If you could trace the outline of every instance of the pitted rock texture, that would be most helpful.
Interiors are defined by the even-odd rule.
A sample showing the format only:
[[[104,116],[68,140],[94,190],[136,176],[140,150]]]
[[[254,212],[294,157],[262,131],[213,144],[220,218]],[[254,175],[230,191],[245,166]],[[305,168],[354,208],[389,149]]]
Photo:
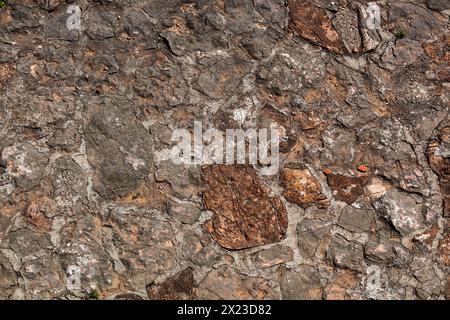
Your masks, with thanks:
[[[6,0],[0,12],[0,299],[87,299],[98,293],[100,299],[450,299],[450,118],[449,113],[450,63],[449,2],[440,0],[380,1],[306,0]],[[171,139],[176,129],[185,129],[194,135],[194,121],[201,121],[204,129],[263,129],[272,126],[280,130],[279,171],[273,176],[262,175],[263,164],[176,164],[166,154],[178,142]],[[376,3],[380,10],[380,27],[374,30],[367,11],[369,3]]]
[[[204,193],[204,200],[205,208],[214,212],[214,217],[206,222],[204,227],[207,232],[211,234],[212,238],[225,248],[230,249],[242,249],[279,242],[285,237],[288,223],[286,209],[279,197],[270,196],[268,188],[264,186],[253,168],[249,166],[240,166],[214,165],[202,167],[202,175],[206,185]]]

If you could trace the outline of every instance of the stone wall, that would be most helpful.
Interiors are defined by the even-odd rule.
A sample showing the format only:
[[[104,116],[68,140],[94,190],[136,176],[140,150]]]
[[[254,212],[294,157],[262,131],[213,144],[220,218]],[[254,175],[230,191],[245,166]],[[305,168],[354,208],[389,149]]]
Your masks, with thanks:
[[[373,29],[367,21],[368,1],[322,0],[9,0],[0,2],[0,258],[0,299],[80,298],[125,299],[443,299],[450,298],[449,218],[450,214],[449,22],[450,6],[447,0],[379,1],[381,28]],[[251,165],[177,165],[159,155],[174,144],[171,134],[177,128],[193,129],[194,119],[219,130],[264,127],[271,123],[282,130],[280,174],[264,176]],[[81,8],[81,29],[75,28],[77,11],[67,10],[70,4]],[[68,282],[70,270],[79,270],[80,282]]]

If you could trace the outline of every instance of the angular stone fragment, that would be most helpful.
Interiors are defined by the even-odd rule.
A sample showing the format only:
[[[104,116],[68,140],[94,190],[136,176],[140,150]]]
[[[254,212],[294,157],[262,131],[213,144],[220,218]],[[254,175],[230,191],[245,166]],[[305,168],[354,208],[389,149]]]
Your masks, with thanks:
[[[54,190],[54,195],[58,197],[64,198],[68,198],[72,197],[77,196],[77,198],[85,199],[87,192],[87,181],[86,174],[82,168],[74,162],[71,158],[67,157],[62,157],[57,159],[55,163],[55,167],[53,172],[52,183]]]
[[[346,176],[335,174],[328,174],[327,179],[329,185],[333,191],[333,196],[338,200],[346,202],[347,204],[351,204],[357,200],[357,198],[363,194],[365,185],[369,182],[369,176],[362,176],[354,177]]]
[[[209,235],[204,234],[201,236],[191,232],[188,232],[183,238],[183,243],[182,250],[183,254],[188,260],[197,265],[202,266],[211,266],[214,262],[219,256],[215,250],[213,246],[213,241]]]
[[[325,149],[321,156],[321,160],[324,165],[328,166],[347,165],[353,161],[354,153],[352,150],[356,142],[357,138],[354,132],[348,129],[335,125],[331,125],[326,129],[322,135],[322,138]]]
[[[384,117],[376,120],[372,123],[371,127],[366,130],[361,131],[358,135],[358,141],[356,155],[355,157],[362,163],[371,167],[371,173],[375,171],[406,191],[418,193],[425,195],[429,192],[429,187],[426,182],[414,148],[414,144],[406,142],[405,139],[410,133],[408,128],[394,117]]]
[[[80,31],[76,29],[71,29],[67,28],[67,22],[70,16],[64,11],[57,14],[47,21],[44,26],[44,30],[45,34],[48,38],[53,39],[71,41],[75,41],[79,39],[79,35]]]
[[[253,3],[249,1],[230,0],[226,0],[224,3],[225,12],[227,13],[227,17],[230,20],[226,23],[228,28],[232,33],[239,34],[247,32],[252,28],[255,22],[255,16],[254,12]]]
[[[17,276],[13,269],[12,265],[10,263],[6,257],[1,253],[0,254],[0,298],[5,298],[7,297],[3,294],[6,294],[6,290],[15,285],[17,281]]]
[[[403,236],[407,235],[417,230],[423,226],[424,219],[422,213],[422,205],[418,204],[414,198],[408,194],[400,192],[395,189],[394,190],[390,190],[380,198],[373,203],[374,207],[379,214],[390,221],[396,229]]]
[[[283,245],[275,245],[270,248],[262,250],[252,255],[252,259],[254,263],[258,265],[262,268],[268,268],[277,265],[285,263],[293,260],[293,252],[291,248]]]
[[[327,259],[337,266],[343,268],[348,268],[357,271],[362,271],[363,251],[362,245],[356,242],[351,241],[347,241],[344,237],[340,236],[336,236],[330,245],[329,249],[327,253]]]
[[[52,247],[49,236],[46,234],[38,233],[25,229],[21,229],[13,231],[9,235],[9,246],[13,249],[15,253],[21,255],[19,256],[25,257],[30,255],[37,254],[41,251]]]
[[[309,206],[316,202],[321,201],[323,204],[327,198],[322,192],[322,188],[319,182],[312,174],[308,168],[294,168],[284,168],[281,173],[281,181],[285,188],[283,195],[287,200],[304,208]]]
[[[373,234],[370,235],[369,240],[365,245],[365,254],[368,259],[377,262],[387,262],[389,263],[393,261],[395,257],[395,253],[394,248],[395,240],[391,238],[390,232],[386,229],[382,229]]]
[[[316,219],[303,219],[297,226],[297,233],[299,250],[302,257],[307,258],[313,258],[318,246],[324,237],[328,234],[331,229],[332,224],[331,221],[324,221]]]
[[[174,276],[169,278],[160,284],[153,284],[147,287],[148,297],[152,300],[192,300],[194,297],[194,285],[193,268],[187,268],[178,274]]]
[[[153,163],[152,142],[151,137],[145,129],[137,120],[130,109],[130,101],[118,96],[110,96],[101,101],[96,100],[89,104],[86,111],[84,129],[86,133],[86,145],[88,161],[94,170],[94,189],[105,198],[126,195],[137,188],[146,177]]]
[[[202,167],[202,175],[206,185],[204,196],[205,209],[214,211],[214,217],[204,224],[205,230],[210,233],[214,240],[227,249],[243,249],[278,242],[285,237],[288,222],[286,210],[281,200],[277,197],[270,195],[268,188],[264,186],[252,167],[244,165],[214,165]]]
[[[391,70],[398,68],[404,67],[411,64],[417,60],[423,53],[422,46],[420,42],[414,41],[403,40],[397,42],[396,46],[388,48],[384,53],[381,58],[381,63],[382,67],[387,68]]]
[[[202,211],[195,205],[193,203],[177,201],[172,199],[167,202],[167,211],[169,215],[173,216],[182,222],[187,224],[191,224],[195,222],[199,217]]]
[[[423,294],[424,296],[428,296],[428,298],[433,295],[438,296],[441,291],[440,279],[437,273],[437,268],[433,266],[433,261],[426,256],[416,255],[413,259],[410,265],[411,271],[414,276],[421,284],[420,289],[424,291]]]
[[[443,262],[446,266],[450,267],[450,226],[447,226],[444,230],[444,234],[442,240],[440,241],[439,248],[439,253]]]
[[[438,136],[429,143],[427,151],[428,158],[432,169],[435,171],[439,178],[440,186],[443,199],[444,211],[444,216],[449,217],[450,215],[450,125],[442,128],[439,132]]]
[[[191,198],[199,192],[200,180],[200,173],[198,167],[194,165],[177,165],[170,161],[164,161],[159,163],[157,172],[156,173],[156,177],[157,181],[170,183],[171,188],[174,195],[178,198],[187,200]]]
[[[28,143],[22,143],[4,148],[2,154],[2,161],[6,166],[10,176],[12,176],[17,186],[24,191],[29,191],[39,185],[44,170],[48,162],[48,159],[46,155],[40,152],[32,145]]]
[[[274,0],[270,1],[264,0],[254,0],[255,9],[266,19],[266,21],[270,23],[273,28],[275,28],[281,32],[285,30],[287,26],[288,11],[286,7],[286,2],[283,0]]]
[[[443,33],[445,28],[444,24],[434,15],[432,11],[428,10],[424,7],[420,6],[415,3],[409,2],[399,2],[395,1],[389,7],[389,26],[395,33],[399,30],[406,30],[406,37],[415,41],[420,40],[417,42],[424,41],[428,41]]]
[[[237,270],[226,265],[223,265],[218,268],[210,272],[202,281],[199,285],[197,291],[197,296],[201,299],[209,299],[246,300],[255,299],[259,300],[268,299],[276,299],[277,295],[268,284],[268,281],[262,278],[246,276]]]
[[[334,26],[342,38],[342,41],[346,48],[348,52],[359,52],[361,48],[361,38],[358,27],[358,18],[357,13],[348,9],[344,8],[337,12],[336,16],[333,21]]]
[[[300,36],[330,51],[340,54],[345,53],[346,50],[340,36],[334,28],[331,19],[329,18],[325,9],[318,7],[308,0],[289,0],[288,2],[290,10],[291,20],[294,29],[298,32]]]
[[[40,229],[44,231],[49,231],[51,228],[51,220],[45,216],[45,212],[42,211],[40,207],[40,203],[36,201],[34,201],[29,204],[25,212],[26,217],[28,221]]]
[[[66,290],[64,281],[61,275],[63,271],[60,266],[51,255],[45,253],[45,255],[29,260],[24,263],[19,271],[24,282],[25,296],[26,299],[49,299],[53,297],[59,296]]]
[[[342,270],[338,270],[332,279],[330,285],[329,283],[325,289],[325,296],[326,300],[343,300],[350,299],[349,291],[353,289],[357,289],[360,283],[360,278],[356,276],[355,272],[348,270],[344,269]]]
[[[275,44],[271,35],[261,31],[257,31],[248,37],[243,39],[242,44],[245,50],[249,53],[251,57],[257,60],[266,59],[269,57]]]
[[[373,215],[373,211],[364,209],[357,209],[351,206],[346,206],[343,211],[339,219],[338,224],[342,227],[350,231],[355,232],[369,232],[371,225],[374,220]]]
[[[129,35],[143,40],[149,43],[149,47],[156,47],[158,34],[154,30],[155,27],[151,21],[149,17],[143,10],[138,10],[134,9],[128,12],[124,20],[124,25],[125,29]]]
[[[322,298],[323,288],[321,284],[320,275],[317,270],[310,266],[302,265],[297,270],[293,269],[287,269],[282,271],[281,288],[282,298],[288,300],[319,300]]]
[[[142,209],[138,210],[127,210],[116,208],[110,213],[108,221],[110,223],[112,230],[110,237],[111,252],[116,252],[115,268],[122,274],[126,274],[128,283],[137,290],[142,290],[145,286],[154,281],[157,276],[167,272],[174,268],[176,264],[176,253],[173,241],[174,237],[173,231],[169,223],[156,216]]]
[[[251,71],[251,66],[248,61],[238,58],[225,58],[218,61],[210,61],[212,62],[211,66],[207,66],[198,77],[195,84],[196,89],[213,99],[221,99],[236,91],[241,82],[243,77]]]
[[[102,11],[98,12],[89,12],[84,15],[87,22],[86,32],[90,39],[95,40],[102,40],[114,37],[115,33],[115,25],[118,19],[115,13],[106,11]]]

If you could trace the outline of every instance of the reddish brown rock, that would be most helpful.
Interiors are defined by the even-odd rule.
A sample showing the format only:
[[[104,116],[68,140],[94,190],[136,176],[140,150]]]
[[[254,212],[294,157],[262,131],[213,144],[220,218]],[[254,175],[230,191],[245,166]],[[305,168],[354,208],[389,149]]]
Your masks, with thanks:
[[[431,168],[435,171],[439,178],[440,183],[440,187],[443,199],[444,209],[444,216],[450,216],[450,158],[445,156],[450,144],[450,125],[441,129],[437,138],[430,142],[427,152]]]
[[[441,258],[443,262],[446,266],[450,266],[450,227],[446,227],[448,228],[444,230],[444,234],[443,238],[440,243],[439,247],[439,251]]]
[[[192,268],[188,268],[183,271],[175,276],[171,277],[164,282],[160,284],[156,285],[150,285],[147,289],[148,297],[153,300],[184,300],[191,299],[195,298],[193,289],[194,285],[193,270]]]
[[[433,62],[439,64],[443,63],[447,63],[450,59],[450,51],[449,53],[448,48],[450,45],[450,36],[443,36],[442,38],[437,41],[424,43],[422,46],[427,56],[431,58]]]
[[[322,192],[322,188],[318,180],[313,176],[308,168],[296,168],[295,166],[290,168],[283,168],[281,175],[281,179],[282,183],[285,188],[283,195],[288,201],[296,204],[304,208],[309,206],[316,202],[320,201],[320,206],[327,206],[327,198]]]
[[[348,292],[349,290],[353,290],[357,288],[361,280],[354,272],[350,270],[342,269],[337,272],[333,277],[330,284],[329,283],[325,289],[325,300],[347,300],[352,299]]]
[[[333,192],[335,199],[351,204],[360,196],[364,193],[364,186],[369,182],[369,177],[365,175],[361,176],[350,177],[337,174],[331,174],[327,176],[327,181]]]
[[[450,275],[448,275],[447,278],[447,282],[445,292],[447,301],[448,300],[450,300]]]
[[[42,230],[47,230],[47,231],[51,229],[51,220],[45,216],[45,215],[41,208],[40,204],[36,202],[32,202],[27,208],[25,213],[28,221],[37,227]]]
[[[356,289],[360,283],[360,279],[353,271],[344,269],[343,270],[339,270],[325,289],[325,300],[347,300],[352,298],[348,295],[348,290]]]
[[[241,249],[280,242],[285,236],[288,223],[286,210],[282,202],[279,198],[270,195],[268,188],[264,186],[252,166],[237,165],[233,166],[222,165],[202,166],[202,176],[206,185],[204,193],[204,204],[206,209],[211,210],[215,213],[214,217],[203,225],[205,230],[210,233],[214,240],[227,249]]]
[[[333,26],[332,21],[328,16],[326,10],[318,7],[309,1],[303,0],[288,0],[289,5],[292,27],[297,31],[300,36],[330,51],[340,54],[345,53],[346,50],[340,36]]]

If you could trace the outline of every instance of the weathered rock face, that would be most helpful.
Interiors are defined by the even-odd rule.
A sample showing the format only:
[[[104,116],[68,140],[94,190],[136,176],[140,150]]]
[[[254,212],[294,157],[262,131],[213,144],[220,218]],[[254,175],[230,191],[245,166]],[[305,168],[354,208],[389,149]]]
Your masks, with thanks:
[[[444,127],[439,131],[437,139],[432,141],[428,146],[428,157],[430,164],[432,168],[436,173],[439,177],[440,186],[443,199],[444,211],[444,216],[450,216],[450,127],[446,126],[448,127]]]
[[[364,192],[364,188],[367,183],[369,179],[367,176],[351,177],[334,174],[329,174],[327,177],[328,184],[333,191],[333,194],[336,200],[344,201],[348,204],[351,204],[357,200]]]
[[[374,205],[379,214],[390,221],[396,229],[398,231],[403,235],[405,235],[417,230],[423,225],[423,218],[421,205],[417,203],[415,199],[409,195],[393,190],[394,191],[389,191],[374,203]]]
[[[291,269],[283,270],[281,280],[281,289],[282,295],[284,299],[295,300],[295,299],[306,300],[319,300],[322,298],[323,290],[318,271],[313,268],[308,266],[304,266],[299,268],[298,270]]]
[[[298,224],[297,229],[298,245],[300,253],[304,258],[310,258],[314,257],[316,251],[319,245],[324,239],[331,229],[332,225],[331,221],[325,221],[314,219],[305,219]]]
[[[305,208],[318,201],[322,206],[327,204],[326,197],[322,192],[322,188],[318,180],[313,176],[308,168],[298,169],[292,168],[284,168],[281,174],[281,180],[285,188],[283,195],[287,200],[300,206]]]
[[[281,200],[277,197],[270,195],[268,188],[263,185],[253,168],[246,166],[236,166],[217,165],[213,166],[203,166],[202,175],[206,185],[204,196],[205,208],[214,212],[214,217],[205,223],[204,229],[223,247],[229,249],[241,249],[279,242],[285,237],[288,222],[286,210]]]
[[[333,28],[332,20],[329,18],[326,10],[315,5],[312,1],[290,0],[289,3],[291,18],[293,24],[293,28],[298,32],[300,36],[331,51],[338,53],[342,53],[346,50],[341,38],[340,34]]]
[[[449,0],[370,1],[292,0],[124,0],[7,0],[0,10],[0,299],[85,299],[97,291],[101,299],[450,299],[450,181],[449,56]],[[172,160],[178,129],[196,139],[194,120],[202,123],[204,132],[213,127],[225,135],[228,129],[239,130],[276,128],[280,133],[278,170],[271,176],[263,175],[264,162],[260,153],[256,164],[180,163]],[[276,151],[261,146],[257,151],[276,156]]]
[[[187,268],[179,274],[166,280],[164,283],[156,285],[150,285],[147,289],[149,298],[153,300],[181,300],[192,299],[195,297],[193,292],[194,288],[194,281],[192,268]]]
[[[2,161],[6,167],[10,175],[14,180],[17,186],[25,191],[29,191],[39,185],[44,169],[48,162],[48,158],[45,154],[41,153],[32,145],[28,143],[24,143],[22,144],[14,145],[4,148],[2,152]]]
[[[260,300],[265,299],[273,299],[277,296],[270,287],[265,279],[259,278],[255,278],[247,276],[234,269],[224,265],[210,272],[200,284],[197,290],[197,294],[200,299],[234,299],[241,300],[256,299]]]
[[[127,107],[128,101],[120,97],[111,97],[102,101],[98,101],[99,105],[89,105],[85,115],[86,124],[84,128],[86,139],[86,151],[89,163],[95,171],[94,182],[94,190],[105,197],[123,196],[137,188],[139,183],[146,178],[152,165],[151,139],[144,127],[134,116]]]

